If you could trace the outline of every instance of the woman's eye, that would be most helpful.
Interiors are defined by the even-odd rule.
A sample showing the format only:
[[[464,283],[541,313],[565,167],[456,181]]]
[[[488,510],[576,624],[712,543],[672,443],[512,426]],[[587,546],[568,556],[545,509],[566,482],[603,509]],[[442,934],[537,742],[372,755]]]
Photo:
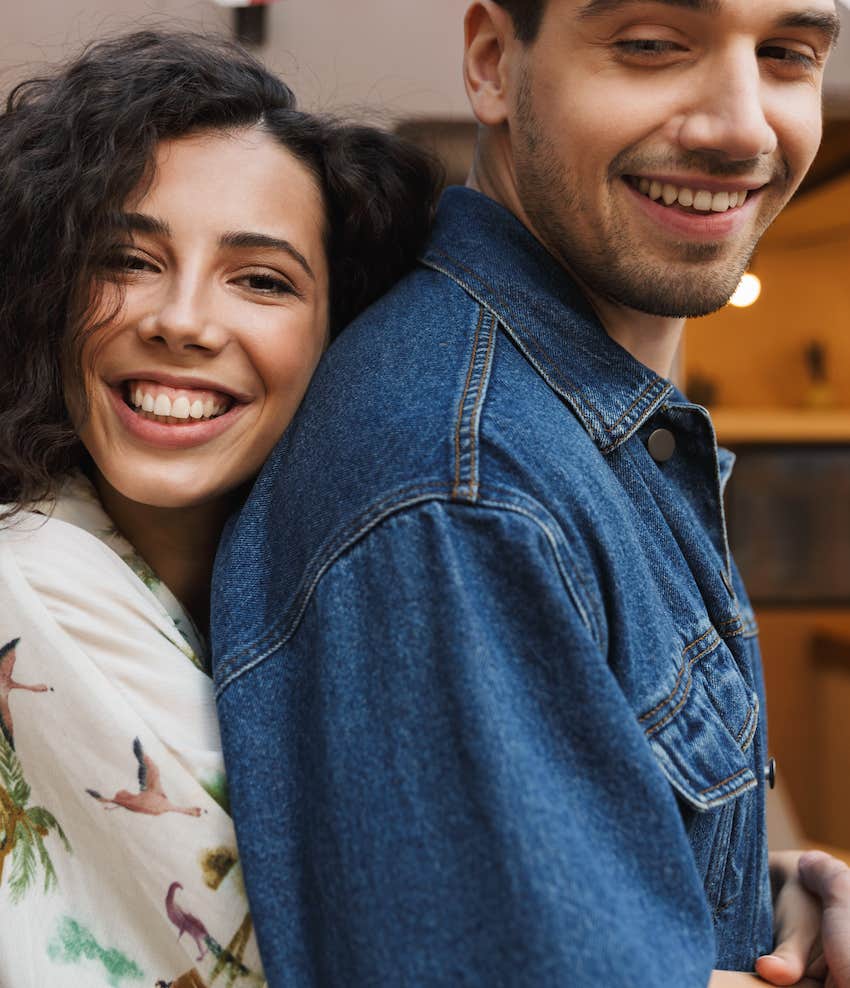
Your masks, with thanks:
[[[262,273],[244,275],[238,282],[252,291],[267,295],[290,295],[296,293],[291,283],[282,278],[276,277],[270,274]]]
[[[107,267],[111,270],[119,272],[138,272],[150,270],[156,270],[155,265],[148,259],[136,253],[120,250],[113,253],[107,261]]]

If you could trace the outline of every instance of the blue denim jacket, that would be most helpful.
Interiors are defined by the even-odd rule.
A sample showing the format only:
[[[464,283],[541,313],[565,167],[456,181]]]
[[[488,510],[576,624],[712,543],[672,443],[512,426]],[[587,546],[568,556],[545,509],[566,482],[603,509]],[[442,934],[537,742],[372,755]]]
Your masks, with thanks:
[[[227,769],[244,873],[270,986],[292,986],[706,986],[712,967],[746,969],[773,944],[764,826],[764,724],[756,625],[728,550],[721,497],[732,459],[717,448],[709,416],[611,340],[564,271],[510,213],[474,190],[448,190],[421,266],[347,330],[328,352],[299,414],[269,461],[220,549],[214,584],[214,668]],[[673,434],[676,451],[662,463],[652,458],[647,437],[661,428]]]

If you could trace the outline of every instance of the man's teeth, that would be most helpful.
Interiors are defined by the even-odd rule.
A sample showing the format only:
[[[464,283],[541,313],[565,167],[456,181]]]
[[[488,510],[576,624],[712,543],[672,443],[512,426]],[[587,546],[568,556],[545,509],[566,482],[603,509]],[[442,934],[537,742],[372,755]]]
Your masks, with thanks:
[[[224,400],[216,400],[210,397],[191,399],[183,394],[173,399],[162,393],[155,394],[137,387],[130,393],[130,402],[135,408],[158,418],[192,419],[197,420],[214,418],[228,410],[231,402]]]
[[[722,191],[713,193],[709,191],[676,186],[645,178],[641,178],[636,181],[636,186],[640,192],[654,200],[662,202],[667,207],[675,204],[702,212],[725,212],[729,209],[742,206],[746,201],[748,194],[746,189],[733,192]]]

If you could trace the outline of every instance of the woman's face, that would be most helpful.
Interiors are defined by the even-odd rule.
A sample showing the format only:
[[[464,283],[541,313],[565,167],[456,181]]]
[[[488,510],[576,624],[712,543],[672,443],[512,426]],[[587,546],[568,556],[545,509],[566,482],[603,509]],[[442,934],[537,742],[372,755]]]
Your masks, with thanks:
[[[328,273],[323,241],[324,213],[321,192],[313,176],[294,156],[258,129],[228,133],[212,132],[163,142],[157,150],[153,184],[125,205],[129,232],[115,263],[125,298],[118,314],[89,337],[82,352],[90,414],[81,422],[69,390],[68,400],[80,437],[106,481],[129,500],[158,507],[186,507],[220,499],[254,477],[296,411],[328,339]],[[115,290],[106,285],[104,303],[108,306]]]

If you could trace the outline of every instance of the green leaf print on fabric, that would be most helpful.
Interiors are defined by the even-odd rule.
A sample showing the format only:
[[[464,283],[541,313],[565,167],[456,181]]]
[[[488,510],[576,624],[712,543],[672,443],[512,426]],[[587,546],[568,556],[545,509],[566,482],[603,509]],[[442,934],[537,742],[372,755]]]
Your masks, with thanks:
[[[229,794],[225,774],[221,771],[200,779],[200,784],[208,794],[224,811],[230,815],[230,807]]]
[[[4,737],[0,734],[0,888],[3,883],[4,871],[7,859],[11,860],[8,882],[9,895],[13,904],[20,901],[36,881],[40,866],[43,873],[43,891],[49,894],[56,886],[58,879],[43,839],[53,832],[59,837],[67,853],[72,853],[72,848],[62,828],[52,813],[43,807],[28,806],[31,790],[25,779],[19,759]]]
[[[57,931],[49,943],[47,950],[49,958],[55,963],[64,964],[79,964],[87,959],[99,962],[105,970],[109,985],[113,988],[120,988],[124,980],[139,981],[145,979],[144,971],[133,961],[115,948],[106,949],[97,942],[92,932],[70,917],[66,916],[61,920]]]

